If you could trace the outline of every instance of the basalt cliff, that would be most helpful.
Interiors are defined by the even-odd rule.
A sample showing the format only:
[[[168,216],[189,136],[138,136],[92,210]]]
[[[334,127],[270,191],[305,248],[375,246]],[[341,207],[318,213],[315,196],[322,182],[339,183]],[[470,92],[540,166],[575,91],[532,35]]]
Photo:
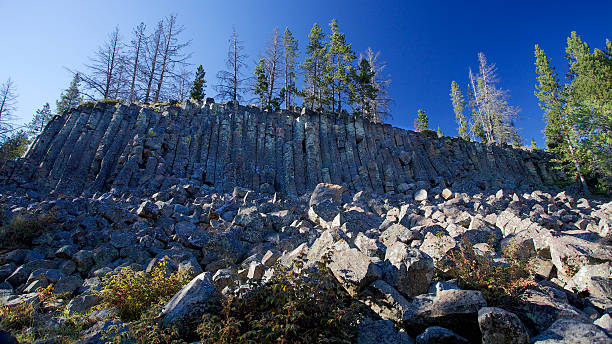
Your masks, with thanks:
[[[238,186],[261,192],[298,196],[312,191],[319,182],[342,185],[353,191],[366,191],[378,194],[405,191],[406,184],[419,182],[428,186],[454,186],[460,189],[477,187],[496,189],[506,187],[547,185],[564,179],[551,168],[550,157],[541,151],[535,152],[469,142],[456,138],[443,138],[370,122],[353,116],[303,112],[264,112],[255,107],[236,106],[232,103],[176,106],[147,107],[99,102],[82,106],[52,120],[23,159],[6,164],[0,171],[0,183],[15,183],[49,192],[74,195],[127,189],[154,192],[179,180],[199,185],[205,184],[227,192]]]

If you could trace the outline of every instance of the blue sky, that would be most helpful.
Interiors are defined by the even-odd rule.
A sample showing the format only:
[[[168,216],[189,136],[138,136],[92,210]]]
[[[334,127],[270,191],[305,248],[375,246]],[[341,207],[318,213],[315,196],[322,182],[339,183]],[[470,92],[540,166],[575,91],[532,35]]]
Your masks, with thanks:
[[[521,119],[517,124],[527,144],[533,136],[541,148],[544,144],[542,133],[544,120],[534,95],[535,73],[533,49],[535,43],[539,43],[563,74],[565,69],[564,49],[567,36],[573,29],[593,47],[604,47],[606,38],[612,38],[612,1],[412,1],[222,1],[0,1],[0,83],[12,76],[19,95],[16,115],[22,122],[30,119],[35,110],[48,101],[53,107],[61,91],[68,86],[71,76],[64,67],[80,69],[113,28],[118,24],[124,38],[128,38],[132,28],[142,21],[152,28],[161,17],[173,13],[178,14],[178,21],[186,27],[182,38],[192,39],[193,65],[202,64],[206,71],[210,94],[216,72],[223,68],[231,29],[234,24],[249,54],[249,75],[254,67],[254,61],[263,50],[274,27],[289,27],[299,41],[302,54],[308,32],[315,21],[326,29],[330,20],[335,17],[357,54],[369,47],[381,52],[381,59],[386,61],[393,81],[390,90],[395,103],[392,107],[392,125],[410,129],[418,109],[424,109],[430,117],[430,127],[440,127],[445,134],[456,136],[456,126],[449,98],[450,81],[455,80],[463,87],[467,82],[468,65],[477,68],[477,53],[481,51],[498,67],[501,87],[511,91],[511,103],[522,108]]]

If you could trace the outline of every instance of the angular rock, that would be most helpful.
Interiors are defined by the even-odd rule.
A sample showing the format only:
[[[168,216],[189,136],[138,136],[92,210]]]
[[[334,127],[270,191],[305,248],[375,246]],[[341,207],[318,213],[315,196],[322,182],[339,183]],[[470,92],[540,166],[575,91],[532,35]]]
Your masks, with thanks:
[[[404,331],[395,331],[393,324],[390,320],[382,320],[374,321],[366,318],[360,325],[356,343],[359,344],[414,344],[414,340],[408,336]]]
[[[428,328],[416,338],[416,344],[467,344],[471,342],[455,333],[452,331],[442,327],[437,326],[433,326]]]
[[[204,314],[216,311],[219,305],[219,295],[215,286],[212,281],[210,272],[204,272],[193,279],[171,298],[166,304],[161,312],[162,322],[163,326],[175,328],[182,333],[193,333],[198,322]]]
[[[478,315],[478,321],[480,329],[482,333],[482,342],[493,344],[529,344],[529,336],[525,327],[518,317],[514,314],[500,308],[490,307],[484,307],[479,310]]]
[[[139,207],[136,212],[138,216],[146,218],[154,219],[158,218],[160,214],[160,210],[158,206],[154,203],[150,201],[146,201],[142,203],[141,203]]]
[[[532,343],[537,344],[581,344],[585,343],[594,344],[608,344],[612,342],[612,337],[601,328],[595,325],[573,319],[560,319],[555,322],[547,329],[532,340]]]
[[[351,295],[356,295],[359,291],[372,282],[382,277],[382,272],[380,268],[369,259],[371,258],[364,254],[356,248],[349,248],[347,244],[343,249],[338,250],[334,252],[328,265],[329,268],[336,278]]]
[[[405,296],[409,297],[413,297],[427,292],[433,275],[434,266],[432,258],[418,249],[412,248],[401,242],[396,242],[386,249],[385,260],[389,261],[394,268],[386,280]]]

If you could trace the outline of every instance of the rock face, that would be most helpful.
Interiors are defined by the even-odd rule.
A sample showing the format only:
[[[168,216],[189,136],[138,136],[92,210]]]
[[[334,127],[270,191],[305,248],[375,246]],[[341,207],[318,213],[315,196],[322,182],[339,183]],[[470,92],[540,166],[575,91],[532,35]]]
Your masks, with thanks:
[[[194,186],[213,185],[219,190],[230,191],[237,185],[257,191],[297,196],[312,190],[321,182],[339,184],[351,190],[381,193],[392,191],[409,192],[414,182],[418,185],[417,200],[427,199],[426,187],[431,182],[458,185],[498,187],[506,185],[536,185],[553,182],[563,177],[551,172],[548,155],[540,151],[531,152],[504,147],[488,146],[448,137],[437,139],[422,134],[343,115],[327,115],[305,111],[301,114],[290,112],[275,113],[263,112],[256,107],[209,103],[202,105],[191,103],[179,106],[142,107],[134,104],[127,106],[100,102],[81,106],[51,121],[23,159],[7,162],[0,170],[0,183],[35,186],[39,190],[74,195],[102,192],[112,189],[143,188],[154,193],[171,177],[190,179]],[[146,217],[155,216],[155,209],[147,204],[140,214]]]

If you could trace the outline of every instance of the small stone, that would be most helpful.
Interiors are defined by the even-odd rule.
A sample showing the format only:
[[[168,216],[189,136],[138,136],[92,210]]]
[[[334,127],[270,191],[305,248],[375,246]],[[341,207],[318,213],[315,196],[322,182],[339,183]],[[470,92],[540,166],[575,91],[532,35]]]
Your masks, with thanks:
[[[453,192],[450,189],[446,188],[442,191],[441,195],[444,200],[448,200],[449,199],[453,196]]]
[[[427,190],[423,189],[421,189],[417,191],[414,196],[415,201],[417,201],[418,202],[427,200],[428,196]]]

